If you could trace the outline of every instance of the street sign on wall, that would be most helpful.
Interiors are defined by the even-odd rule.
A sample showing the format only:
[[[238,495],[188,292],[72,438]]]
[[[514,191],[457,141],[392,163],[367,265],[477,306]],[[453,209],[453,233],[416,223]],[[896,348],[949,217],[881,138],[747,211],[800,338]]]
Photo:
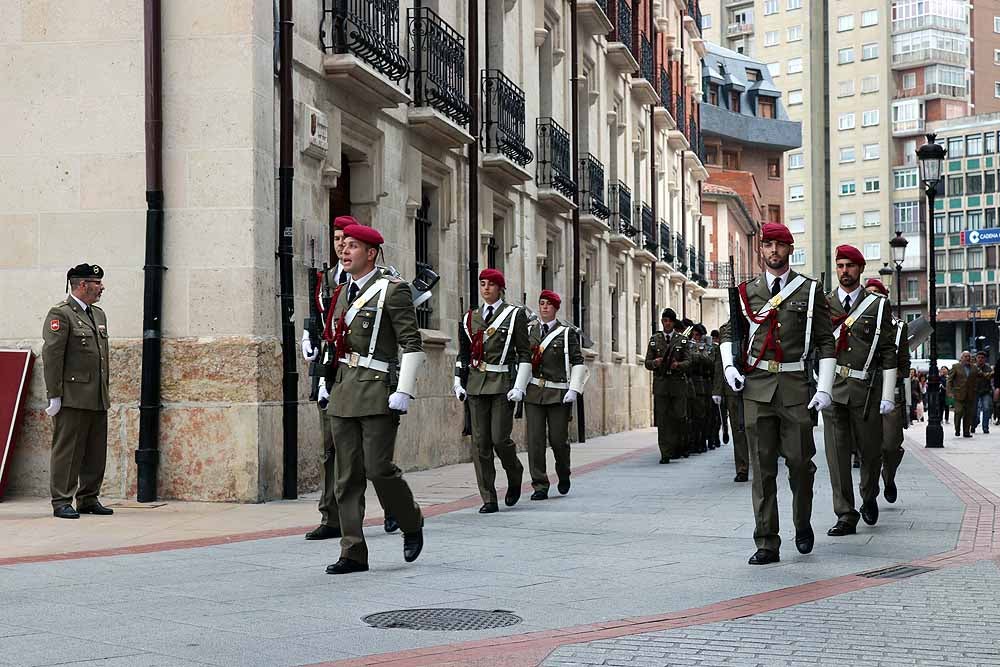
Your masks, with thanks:
[[[960,237],[962,245],[979,245],[1000,244],[1000,228],[990,228],[992,229],[970,230],[961,232]]]

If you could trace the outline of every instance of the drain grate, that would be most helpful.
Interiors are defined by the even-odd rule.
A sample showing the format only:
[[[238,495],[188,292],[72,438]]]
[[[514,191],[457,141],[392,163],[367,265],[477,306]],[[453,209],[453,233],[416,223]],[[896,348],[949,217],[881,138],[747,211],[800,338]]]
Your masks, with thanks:
[[[899,565],[886,568],[860,573],[858,576],[870,578],[900,579],[907,578],[934,571],[936,568],[906,565]]]
[[[520,623],[523,619],[509,611],[448,608],[436,608],[434,609],[410,609],[381,612],[365,616],[362,620],[370,626],[377,628],[443,631],[458,631],[481,630],[511,626]]]

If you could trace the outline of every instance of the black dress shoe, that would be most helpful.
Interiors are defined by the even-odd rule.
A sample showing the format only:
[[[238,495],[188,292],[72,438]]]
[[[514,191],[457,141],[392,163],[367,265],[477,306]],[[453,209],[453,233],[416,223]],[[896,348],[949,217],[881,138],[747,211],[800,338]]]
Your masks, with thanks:
[[[745,472],[738,472],[734,478],[734,482],[748,482],[748,474]]]
[[[558,492],[562,495],[567,494],[570,489],[571,485],[570,479],[560,479],[557,486]]]
[[[843,536],[856,534],[856,527],[846,522],[838,521],[827,533],[828,536]]]
[[[964,434],[963,437],[966,438],[971,438],[974,436],[971,434]]]
[[[689,458],[690,453],[686,451],[682,454],[683,459],[684,458]]]
[[[762,565],[771,563],[780,562],[780,557],[778,552],[765,549],[759,549],[748,559],[748,564],[753,565]]]
[[[505,496],[505,505],[509,507],[513,506],[518,502],[521,495],[521,490],[519,485],[516,487],[510,487],[507,492]]]
[[[862,518],[867,525],[874,525],[877,523],[879,515],[879,511],[876,498],[871,498],[871,499],[864,501],[860,509],[860,513]]]
[[[399,524],[397,520],[390,514],[386,513],[384,516],[383,523],[384,532],[388,533],[392,533],[399,530]]]
[[[534,501],[545,500],[549,497],[547,491],[541,490],[535,490],[529,498]]]
[[[422,531],[422,527],[413,533],[403,533],[404,540],[403,549],[404,560],[407,562],[412,562],[416,560],[421,553],[424,543]]]
[[[896,486],[894,482],[888,482],[885,486],[884,492],[884,496],[887,502],[891,504],[896,502],[898,494]]]
[[[53,516],[57,518],[68,519],[80,519],[80,514],[70,505],[65,505],[58,508],[54,508],[53,512]]]
[[[807,528],[801,531],[796,531],[795,540],[795,544],[798,551],[802,554],[807,554],[812,551],[814,544],[814,533],[810,525]]]
[[[109,516],[114,514],[113,509],[105,507],[97,501],[82,506],[78,506],[77,511],[80,514],[90,514],[104,516]]]
[[[320,524],[320,525],[305,535],[305,540],[323,540],[335,538],[340,538],[342,535],[340,528],[329,526],[325,524]]]
[[[368,571],[370,566],[347,558],[342,557],[335,563],[326,567],[326,574],[343,574]]]
[[[659,464],[668,464],[671,462],[670,461],[669,457],[661,457],[659,461]]]
[[[479,513],[484,514],[495,513],[499,511],[499,508],[497,502],[489,502],[483,504],[479,510]]]

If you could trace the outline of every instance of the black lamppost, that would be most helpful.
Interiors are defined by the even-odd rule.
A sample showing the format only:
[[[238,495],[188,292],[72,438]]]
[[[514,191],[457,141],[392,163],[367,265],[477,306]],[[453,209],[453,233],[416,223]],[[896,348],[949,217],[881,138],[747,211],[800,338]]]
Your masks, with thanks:
[[[896,236],[889,242],[892,260],[895,266],[895,275],[897,299],[897,319],[902,320],[903,318],[901,306],[901,274],[908,242],[906,238],[902,236],[902,231],[896,231]]]
[[[878,273],[880,280],[887,289],[891,286],[891,280],[893,276],[893,270],[889,267],[888,263],[883,263],[883,267],[879,269]]]
[[[925,189],[928,205],[927,231],[928,243],[928,306],[931,329],[930,336],[930,362],[927,379],[928,421],[926,432],[926,448],[943,448],[943,430],[941,425],[940,378],[937,362],[936,319],[936,269],[933,220],[934,216],[934,204],[942,173],[943,164],[946,153],[945,148],[935,143],[936,134],[926,134],[927,143],[916,151],[919,165],[920,177]]]

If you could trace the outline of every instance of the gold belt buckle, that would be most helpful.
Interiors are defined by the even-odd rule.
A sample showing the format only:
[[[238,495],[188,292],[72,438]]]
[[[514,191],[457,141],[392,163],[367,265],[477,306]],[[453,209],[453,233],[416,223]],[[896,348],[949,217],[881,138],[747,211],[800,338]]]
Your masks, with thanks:
[[[543,378],[539,378],[538,381],[538,385],[541,389],[545,387],[546,380]]]
[[[348,366],[352,368],[358,367],[360,359],[360,355],[356,352],[352,352],[349,357],[349,361]]]
[[[484,374],[487,370],[485,362],[481,362],[478,367],[478,370]]]
[[[844,379],[849,378],[850,374],[850,368],[846,366],[842,366],[840,369],[839,373]]]
[[[771,360],[766,363],[768,363],[767,370],[772,373],[778,373],[780,369],[780,363],[774,360]]]

